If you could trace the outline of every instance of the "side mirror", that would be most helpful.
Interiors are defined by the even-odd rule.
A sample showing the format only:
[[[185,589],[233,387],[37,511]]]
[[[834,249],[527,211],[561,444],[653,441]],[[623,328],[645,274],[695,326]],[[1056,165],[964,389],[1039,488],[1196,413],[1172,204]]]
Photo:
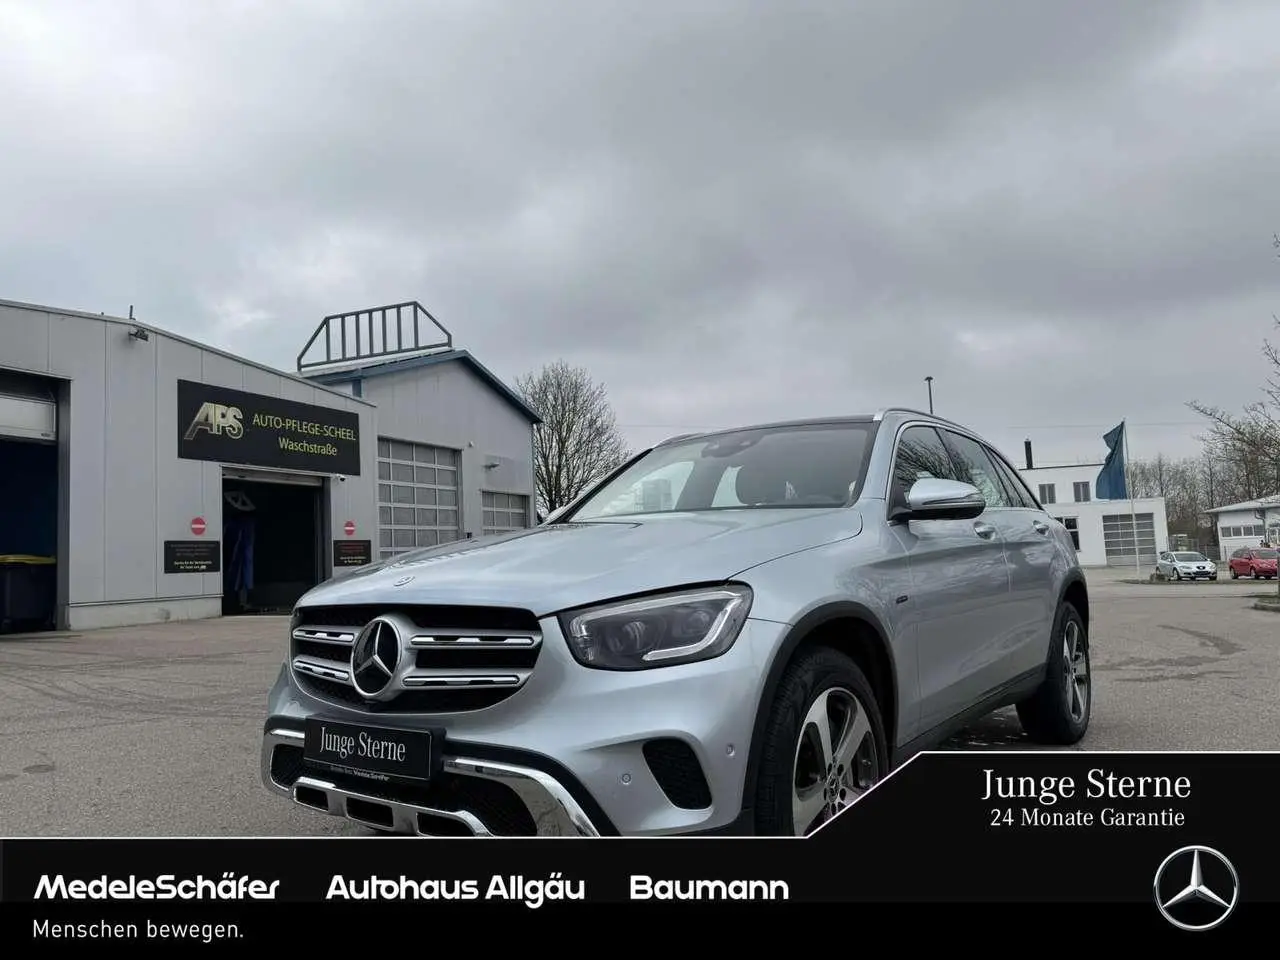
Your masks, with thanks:
[[[986,510],[987,504],[981,492],[973,485],[957,481],[934,478],[923,478],[916,481],[907,493],[907,519],[922,520],[959,520],[976,518]]]

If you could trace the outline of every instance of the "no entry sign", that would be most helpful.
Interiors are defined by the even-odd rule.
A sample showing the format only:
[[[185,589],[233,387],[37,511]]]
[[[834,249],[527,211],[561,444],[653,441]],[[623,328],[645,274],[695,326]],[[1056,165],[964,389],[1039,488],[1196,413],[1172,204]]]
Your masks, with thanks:
[[[204,534],[207,528],[205,519],[201,517],[194,517],[190,523],[190,530],[193,535],[200,536]]]
[[[347,537],[353,537],[356,532],[356,526],[355,522],[351,520],[347,520],[344,524],[343,528],[344,532]]]

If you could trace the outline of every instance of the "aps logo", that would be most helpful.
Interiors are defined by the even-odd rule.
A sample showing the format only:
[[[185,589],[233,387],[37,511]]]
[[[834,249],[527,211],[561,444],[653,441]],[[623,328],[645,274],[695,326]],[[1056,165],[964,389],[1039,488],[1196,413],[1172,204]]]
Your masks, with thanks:
[[[184,434],[184,440],[192,440],[201,433],[207,433],[213,436],[224,436],[233,440],[240,439],[244,432],[242,409],[237,407],[204,401]]]

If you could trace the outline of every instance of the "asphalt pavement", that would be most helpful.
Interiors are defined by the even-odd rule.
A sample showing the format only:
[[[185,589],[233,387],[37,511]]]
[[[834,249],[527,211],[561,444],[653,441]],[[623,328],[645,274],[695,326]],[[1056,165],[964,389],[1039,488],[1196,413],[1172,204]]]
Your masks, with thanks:
[[[0,637],[0,836],[250,836],[366,833],[332,818],[312,814],[267,794],[259,782],[258,761],[265,697],[287,649],[286,620],[261,616],[87,632]],[[1091,729],[1081,750],[1280,749],[1280,615],[1251,609],[1251,595],[1276,592],[1276,583],[1128,584],[1132,571],[1090,572],[1095,700]],[[962,749],[1027,747],[1011,711],[1000,711],[954,739],[949,746]]]

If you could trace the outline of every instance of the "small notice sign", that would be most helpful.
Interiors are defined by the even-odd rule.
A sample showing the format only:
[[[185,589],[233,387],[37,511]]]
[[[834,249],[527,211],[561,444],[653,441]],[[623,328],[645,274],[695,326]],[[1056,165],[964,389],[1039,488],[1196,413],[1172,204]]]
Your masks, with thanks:
[[[163,559],[163,573],[168,574],[197,573],[219,573],[221,565],[221,542],[216,540],[181,540],[164,542]]]
[[[372,545],[370,540],[334,540],[333,545],[333,563],[335,568],[367,565],[372,562]]]

